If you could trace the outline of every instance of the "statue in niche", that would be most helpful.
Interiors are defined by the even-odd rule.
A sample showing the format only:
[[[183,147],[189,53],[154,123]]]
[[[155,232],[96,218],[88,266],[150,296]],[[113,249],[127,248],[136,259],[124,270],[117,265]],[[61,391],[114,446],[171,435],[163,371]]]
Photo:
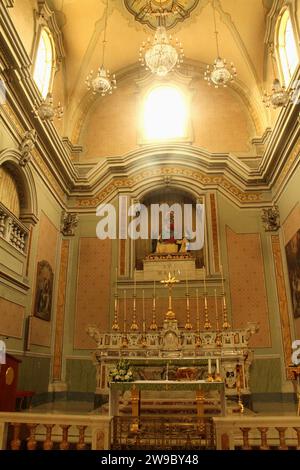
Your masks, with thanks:
[[[160,234],[158,239],[156,245],[155,253],[161,254],[165,254],[167,253],[171,254],[180,253],[187,253],[187,248],[188,242],[186,238],[184,238],[181,240],[176,240],[174,232],[174,212],[172,211],[166,214],[164,223],[161,234]]]

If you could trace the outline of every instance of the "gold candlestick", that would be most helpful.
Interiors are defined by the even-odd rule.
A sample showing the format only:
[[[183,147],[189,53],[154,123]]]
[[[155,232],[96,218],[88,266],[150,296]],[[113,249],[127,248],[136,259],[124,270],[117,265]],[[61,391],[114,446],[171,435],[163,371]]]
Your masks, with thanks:
[[[155,280],[154,282],[153,300],[152,305],[152,321],[149,328],[153,331],[156,331],[158,328],[156,321],[156,305],[155,288]]]
[[[216,318],[216,334],[215,343],[217,347],[221,347],[222,345],[222,340],[219,329],[219,318],[218,311],[217,296],[216,289],[214,290],[215,300]]]
[[[189,298],[189,294],[187,291],[186,296],[186,315],[187,313],[185,328],[187,330],[191,330],[193,327],[190,320],[190,311]]]
[[[114,310],[114,319],[112,327],[112,330],[117,331],[119,330],[118,315],[118,295],[116,291],[115,295]]]
[[[168,310],[165,316],[166,321],[167,320],[175,320],[176,318],[175,314],[172,309],[172,289],[175,284],[181,282],[175,278],[175,276],[172,277],[170,271],[168,274],[168,279],[159,281],[168,288]]]
[[[206,278],[205,267],[204,270],[204,312],[205,318],[204,325],[204,329],[209,330],[207,329],[211,329],[212,326],[208,316],[208,309],[207,300],[206,283]]]
[[[134,293],[133,300],[133,310],[132,323],[130,329],[132,331],[136,331],[138,330],[138,326],[136,316],[136,296]]]
[[[125,348],[128,346],[127,331],[127,304],[126,299],[127,301],[127,295],[126,290],[124,290],[123,298],[124,304],[123,306],[124,308],[123,328],[123,332],[122,347]]]
[[[225,290],[224,286],[224,282],[223,269],[221,264],[220,268],[221,272],[222,286],[222,303],[223,319],[223,323],[222,328],[224,329],[228,329],[232,327],[228,321],[227,309],[226,302]]]
[[[188,282],[187,271],[186,274],[186,321],[185,328],[186,330],[190,330],[192,329],[192,325],[190,319],[190,308],[189,295],[189,291]]]

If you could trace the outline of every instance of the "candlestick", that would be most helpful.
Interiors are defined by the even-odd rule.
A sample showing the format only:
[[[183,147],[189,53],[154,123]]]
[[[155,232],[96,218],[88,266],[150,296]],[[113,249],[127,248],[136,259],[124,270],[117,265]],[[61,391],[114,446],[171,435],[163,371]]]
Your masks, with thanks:
[[[207,380],[208,382],[212,382],[213,381],[212,372],[211,362],[211,358],[208,358],[208,375]]]
[[[189,298],[189,294],[187,291],[186,296],[186,315],[187,313],[185,328],[187,330],[191,330],[193,327],[190,320],[190,313]]]
[[[218,357],[216,360],[216,366],[215,381],[219,382],[223,381],[222,380],[220,373],[220,360]]]
[[[152,307],[152,321],[149,328],[154,331],[158,329],[158,327],[156,323],[156,305],[155,288],[155,280],[154,282],[153,298]]]
[[[207,331],[207,329],[211,329],[211,323],[208,316],[208,308],[207,299],[206,290],[205,273],[205,268],[204,270],[204,314],[205,316],[204,327]]]
[[[216,320],[216,329],[218,332],[219,328],[219,322],[218,311],[217,296],[216,289],[214,289],[215,302],[215,306]]]
[[[134,331],[138,330],[138,326],[136,318],[136,291],[134,286],[133,304],[133,310],[132,323],[130,328],[133,332]]]
[[[116,331],[119,330],[118,315],[118,295],[116,291],[115,295],[114,308],[114,319],[112,327],[112,330]]]

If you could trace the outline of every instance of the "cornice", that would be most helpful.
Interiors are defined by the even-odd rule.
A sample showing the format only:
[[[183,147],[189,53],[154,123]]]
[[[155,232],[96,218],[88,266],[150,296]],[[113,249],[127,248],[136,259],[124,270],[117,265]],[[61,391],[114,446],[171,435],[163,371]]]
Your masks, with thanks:
[[[282,110],[270,136],[259,166],[251,169],[241,160],[231,154],[213,154],[187,144],[172,145],[144,146],[126,155],[107,158],[98,163],[79,164],[71,160],[70,155],[77,156],[82,148],[71,143],[68,138],[61,139],[53,123],[34,118],[32,111],[35,104],[40,102],[40,96],[30,74],[30,60],[19,38],[2,0],[0,0],[0,58],[2,62],[2,72],[7,88],[7,104],[3,107],[9,122],[5,123],[18,144],[26,130],[35,128],[39,137],[33,155],[37,171],[42,174],[43,178],[50,181],[51,190],[62,206],[66,206],[66,198],[70,198],[69,205],[76,204],[76,197],[81,200],[99,197],[99,192],[109,193],[112,184],[112,191],[120,190],[128,184],[134,187],[134,174],[150,175],[150,163],[155,163],[154,172],[161,168],[159,177],[164,176],[168,165],[174,170],[180,168],[179,173],[186,177],[190,175],[206,187],[218,187],[225,192],[239,204],[260,204],[262,200],[269,201],[272,188],[279,191],[289,177],[299,154],[294,150],[300,135],[297,105],[292,103]],[[300,66],[294,79],[300,79]],[[205,177],[209,183],[205,186]],[[256,198],[259,192],[261,198]],[[249,197],[253,192],[254,198]],[[242,193],[247,195],[244,199]],[[195,172],[199,172],[197,178]],[[186,168],[185,174],[183,164]]]

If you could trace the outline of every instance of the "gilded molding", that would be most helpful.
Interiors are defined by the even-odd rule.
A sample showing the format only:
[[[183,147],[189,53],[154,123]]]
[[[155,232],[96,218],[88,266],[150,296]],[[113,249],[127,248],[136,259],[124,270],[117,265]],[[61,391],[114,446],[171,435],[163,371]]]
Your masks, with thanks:
[[[63,342],[64,328],[65,312],[66,292],[67,280],[68,266],[69,250],[70,244],[69,240],[62,240],[61,253],[61,257],[59,274],[58,293],[56,313],[55,338],[54,348],[53,367],[53,380],[61,380],[62,364]]]
[[[286,370],[286,375],[287,379],[292,379],[291,372],[287,369],[291,362],[292,347],[291,330],[288,307],[287,297],[286,290],[283,267],[280,243],[279,235],[272,235],[271,238],[272,250],[274,263],[276,282],[280,317],[281,325],[282,339],[284,355]]]
[[[215,175],[206,175],[205,173],[192,169],[177,167],[158,167],[140,172],[131,177],[118,178],[111,182],[94,197],[90,198],[84,198],[78,199],[77,205],[80,207],[95,207],[99,204],[107,199],[111,194],[120,189],[131,189],[136,185],[144,182],[156,177],[177,177],[183,177],[198,182],[202,187],[211,186],[218,186],[230,193],[239,203],[260,202],[262,199],[262,192],[244,192],[223,176]]]

